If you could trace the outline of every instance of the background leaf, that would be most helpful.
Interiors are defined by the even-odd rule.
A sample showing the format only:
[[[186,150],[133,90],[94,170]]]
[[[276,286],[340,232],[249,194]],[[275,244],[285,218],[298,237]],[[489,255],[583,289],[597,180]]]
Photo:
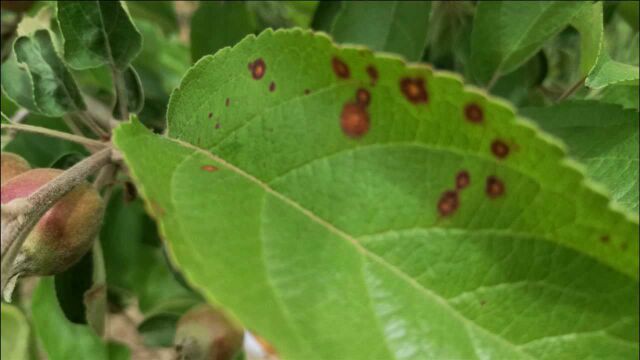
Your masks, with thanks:
[[[580,59],[580,70],[582,75],[586,77],[592,70],[596,64],[600,55],[603,50],[604,35],[603,14],[603,2],[594,2],[589,6],[584,8],[581,13],[572,20],[572,24],[580,34],[581,38]]]
[[[569,24],[572,19],[584,8],[588,6],[589,2],[559,1],[531,1],[523,2],[501,1],[482,1],[477,3],[477,8],[471,37],[471,69],[477,81],[481,84],[488,84],[498,77],[512,72],[538,51],[546,41],[558,33]]]
[[[619,106],[601,103],[594,101],[575,101],[543,108],[525,108],[521,110],[522,114],[535,120],[545,130],[563,139],[569,146],[570,154],[586,165],[588,175],[606,186],[611,191],[613,199],[624,205],[627,210],[638,213],[638,150],[638,129],[637,112],[630,110],[624,110]]]
[[[28,354],[29,336],[29,325],[24,316],[18,308],[14,306],[3,303],[1,305],[1,327],[3,330],[1,336],[1,358],[4,360],[22,360],[27,359]]]
[[[64,40],[64,47],[65,59],[74,69],[84,69],[97,67],[103,65],[110,65],[123,72],[140,51],[142,44],[142,37],[135,27],[129,15],[123,7],[120,1],[59,1],[57,5],[57,17]]]
[[[202,1],[193,15],[190,34],[191,38],[191,58],[194,63],[203,56],[209,54],[213,54],[224,47],[233,45],[247,35],[256,31],[256,25],[252,14],[249,10],[245,1],[235,1],[231,2],[227,1]]]
[[[132,16],[137,19],[144,19],[149,22],[158,25],[165,34],[177,33],[179,29],[177,17],[175,10],[175,5],[174,1],[156,1],[149,0],[145,1],[126,1],[127,7]],[[143,37],[146,41],[148,37],[144,36]]]
[[[140,112],[144,106],[144,93],[141,81],[133,66],[129,66],[123,73],[124,85],[126,90],[127,106],[129,112],[136,114]],[[124,119],[124,115],[119,113],[119,100],[116,96],[116,101],[113,107],[113,116],[117,119]]]
[[[604,53],[598,58],[600,59],[584,83],[589,87],[595,89],[599,89],[609,85],[617,84],[620,85],[631,85],[638,86],[640,77],[640,68],[636,65],[626,64],[613,60],[608,54]]]
[[[53,278],[47,277],[41,279],[33,295],[31,308],[35,330],[50,360],[88,359],[105,360],[124,360],[130,357],[129,352],[115,345],[109,345],[101,340],[89,327],[70,323],[65,317],[57,302]]]
[[[569,164],[561,147],[516,117],[506,105],[463,86],[459,79],[420,66],[408,67],[398,59],[348,47],[338,48],[323,36],[301,31],[267,31],[202,60],[188,73],[170,101],[168,136],[154,135],[136,122],[120,126],[114,138],[170,248],[171,257],[188,279],[210,302],[221,304],[245,325],[271,341],[283,358],[365,359],[493,357],[497,358],[632,357],[638,355],[637,324],[638,223],[609,207],[609,200],[586,183],[582,174]],[[280,50],[295,47],[295,55]]]
[[[416,61],[421,58],[428,38],[429,21],[431,10],[431,1],[360,1],[356,2],[342,1],[340,5],[340,10],[335,13],[335,19],[331,22],[330,33],[337,42],[343,43],[362,44],[374,50],[391,52],[400,54],[410,61]]]
[[[24,64],[33,85],[33,96],[36,107],[43,114],[54,117],[62,116],[67,113],[85,109],[85,105],[76,83],[71,74],[57,54],[53,44],[50,32],[46,30],[38,30],[30,37],[19,37],[14,44],[14,49],[17,61]]]

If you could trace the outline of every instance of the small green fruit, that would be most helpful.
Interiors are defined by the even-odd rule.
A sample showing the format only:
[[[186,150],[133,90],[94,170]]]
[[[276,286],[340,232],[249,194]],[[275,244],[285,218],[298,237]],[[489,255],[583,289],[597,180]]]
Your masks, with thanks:
[[[180,360],[228,360],[233,359],[237,352],[241,349],[243,340],[243,332],[230,321],[219,311],[205,304],[194,307],[183,315],[178,322],[174,343]]]
[[[18,155],[11,153],[6,152],[2,152],[0,155],[0,186],[12,178],[31,169],[29,163],[23,158]]]
[[[26,276],[33,275],[43,276],[56,274],[64,271],[80,259],[91,248],[93,241],[99,230],[104,209],[104,205],[99,193],[90,183],[84,182],[63,197],[43,215],[26,239],[15,261],[11,277],[22,275]],[[42,186],[62,174],[63,170],[53,169],[33,169],[18,175],[3,184],[0,190],[0,203],[5,204],[15,199],[28,197]]]

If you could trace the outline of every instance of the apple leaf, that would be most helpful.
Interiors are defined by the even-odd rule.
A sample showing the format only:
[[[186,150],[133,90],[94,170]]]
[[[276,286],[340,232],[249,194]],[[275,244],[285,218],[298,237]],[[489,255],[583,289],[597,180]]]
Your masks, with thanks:
[[[557,142],[517,116],[509,105],[463,84],[458,77],[359,48],[335,46],[325,35],[300,30],[266,31],[200,60],[185,76],[169,102],[167,135],[155,135],[136,121],[121,125],[113,136],[148,206],[158,222],[172,259],[189,282],[211,302],[219,304],[247,327],[272,343],[283,358],[311,359],[507,358],[512,359],[586,357],[632,358],[638,355],[638,223],[632,216],[611,208],[607,197],[596,190],[570,160]]]
[[[23,360],[28,358],[29,332],[29,325],[26,319],[20,310],[14,306],[3,303],[1,305],[1,321],[2,335],[0,336],[1,344],[1,358],[4,360]]]

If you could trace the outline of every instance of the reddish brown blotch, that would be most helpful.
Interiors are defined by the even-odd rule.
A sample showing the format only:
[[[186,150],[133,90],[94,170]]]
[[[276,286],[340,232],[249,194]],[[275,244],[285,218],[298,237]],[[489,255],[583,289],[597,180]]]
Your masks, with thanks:
[[[456,187],[458,190],[462,190],[470,185],[470,175],[468,171],[464,170],[461,170],[456,176]]]
[[[344,133],[351,138],[359,138],[368,132],[370,124],[369,115],[364,107],[357,103],[348,103],[344,105],[341,115],[341,126]]]
[[[263,59],[259,58],[254,61],[255,62],[249,63],[248,67],[252,74],[252,77],[257,80],[261,79],[264,75],[266,71],[266,65]]]
[[[276,86],[275,82],[272,81],[269,86],[269,91],[271,92],[275,91],[276,87]]]
[[[371,98],[369,91],[363,88],[359,88],[356,93],[356,102],[360,105],[365,107],[369,105]]]
[[[345,79],[350,77],[350,72],[349,68],[345,62],[344,62],[340,59],[334,56],[332,59],[332,64],[333,70],[337,77]]]
[[[428,94],[425,87],[425,83],[424,79],[418,77],[414,78],[405,77],[400,80],[400,87],[402,92],[409,101],[415,104],[424,103],[428,103]]]
[[[218,170],[219,169],[215,166],[211,165],[204,165],[200,167],[202,168],[201,169],[208,172],[214,172]]]
[[[441,216],[445,217],[450,215],[454,213],[458,209],[459,205],[458,193],[456,191],[446,190],[441,196],[438,202],[437,208]]]
[[[372,87],[373,85],[374,87],[378,79],[378,72],[376,68],[372,65],[369,65],[366,67],[366,71],[369,76],[371,83]]]
[[[481,123],[484,119],[483,111],[482,109],[478,104],[474,103],[470,103],[465,106],[464,111],[465,118],[470,122],[475,123]]]
[[[215,129],[219,129],[221,125],[220,126],[220,122],[217,122],[214,127]]]
[[[505,191],[505,186],[502,180],[501,180],[495,176],[488,176],[486,183],[486,192],[489,197],[493,199],[499,197],[503,195]]]
[[[497,139],[492,142],[491,146],[491,150],[494,155],[495,156],[500,159],[505,159],[508,155],[510,150],[508,145],[504,142],[504,141]]]

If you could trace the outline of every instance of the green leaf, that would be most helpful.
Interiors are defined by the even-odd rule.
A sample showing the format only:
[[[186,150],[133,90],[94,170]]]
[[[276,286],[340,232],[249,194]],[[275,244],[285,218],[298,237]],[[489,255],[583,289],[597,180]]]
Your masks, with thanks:
[[[40,111],[36,106],[33,91],[33,86],[29,74],[24,68],[24,66],[19,64],[14,53],[12,53],[2,65],[1,68],[1,81],[3,93],[14,102],[34,113],[39,113]]]
[[[100,237],[103,248],[109,290],[127,294],[135,295],[138,300],[141,311],[145,314],[162,311],[166,312],[173,309],[184,310],[194,304],[194,295],[180,285],[174,277],[164,259],[153,223],[145,214],[140,201],[127,202],[123,197],[123,192],[119,190],[114,193],[106,211]]]
[[[142,46],[142,38],[120,1],[59,1],[57,5],[57,17],[64,40],[64,47],[65,59],[72,68],[79,69],[95,68],[104,65],[109,65],[123,72],[138,54]]]
[[[593,69],[585,81],[585,85],[593,89],[599,89],[611,85],[631,85],[638,86],[640,77],[640,68],[636,65],[625,64],[614,60],[604,51],[599,58],[598,62]]]
[[[477,10],[472,31],[470,67],[477,81],[481,84],[490,84],[499,77],[515,70],[538,51],[544,43],[565,28],[575,16],[588,6],[590,2],[576,1],[532,1],[524,2],[502,1],[482,1],[477,3]]]
[[[319,1],[264,1],[247,1],[250,11],[256,15],[256,19],[259,29],[274,28],[288,28],[295,27],[308,28],[313,18],[315,10],[318,5]]]
[[[428,37],[429,20],[431,9],[431,1],[392,1],[358,2],[342,1],[340,9],[333,20],[330,32],[337,42],[346,43],[362,44],[374,50],[398,53],[411,61],[416,61],[420,59],[425,48]]]
[[[357,48],[335,46],[326,36],[298,30],[267,31],[199,61],[187,74],[169,103],[167,136],[154,135],[137,122],[120,125],[113,138],[158,223],[173,261],[209,302],[220,304],[243,324],[272,343],[282,358],[303,359],[500,358],[631,358],[638,355],[638,222],[609,207],[609,199],[595,190],[552,139],[518,118],[507,104],[464,86],[458,77],[422,66],[408,66],[398,59]],[[377,79],[370,79],[368,68],[376,69]]]
[[[630,211],[638,213],[638,174],[639,170],[638,161],[638,129],[637,112],[632,110],[625,110],[616,105],[605,104],[594,101],[574,101],[544,108],[525,108],[521,110],[524,115],[534,119],[545,130],[563,139],[569,147],[570,154],[576,158],[586,166],[587,174],[595,180],[607,186],[613,198]]]
[[[191,37],[191,57],[193,62],[208,54],[213,54],[222,48],[234,45],[248,34],[253,33],[256,29],[256,25],[253,16],[249,11],[245,1],[209,1],[205,2],[201,2],[192,19],[190,35]]]
[[[144,93],[141,80],[133,67],[129,66],[122,74],[126,93],[128,112],[137,114],[144,108]],[[124,119],[124,115],[119,113],[119,100],[116,96],[116,101],[113,107],[112,114],[116,119]]]
[[[146,319],[138,327],[138,332],[143,336],[144,344],[150,347],[172,347],[175,333],[176,331],[176,325],[179,319],[179,315],[175,314],[159,314]]]
[[[580,70],[582,75],[586,77],[594,68],[603,49],[604,36],[603,13],[603,2],[596,2],[583,9],[581,13],[573,19],[572,24],[580,34],[581,38],[580,57]]]
[[[86,109],[85,105],[79,90],[71,74],[56,52],[52,40],[50,32],[46,30],[38,30],[30,37],[20,37],[13,43],[17,61],[25,66],[33,85],[33,97],[36,106],[42,114],[53,117],[58,117],[67,113]]]
[[[599,100],[603,102],[621,105],[624,109],[635,109],[637,112],[640,108],[640,86],[611,85],[606,87],[601,91]]]
[[[175,3],[172,1],[126,1],[127,6],[132,16],[136,19],[143,19],[156,24],[162,29],[165,34],[176,33],[179,31],[178,21],[175,9]],[[145,43],[148,39],[143,36]]]
[[[2,330],[1,341],[1,353],[0,357],[4,360],[24,360],[28,358],[29,330],[29,326],[27,321],[24,316],[18,308],[14,306],[2,303],[1,306],[1,326]]]
[[[34,328],[50,360],[87,359],[103,360],[114,359],[129,359],[128,352],[123,353],[123,349],[104,342],[87,326],[70,323],[65,317],[57,301],[53,278],[46,277],[41,279],[33,294],[31,309],[33,318]]]

